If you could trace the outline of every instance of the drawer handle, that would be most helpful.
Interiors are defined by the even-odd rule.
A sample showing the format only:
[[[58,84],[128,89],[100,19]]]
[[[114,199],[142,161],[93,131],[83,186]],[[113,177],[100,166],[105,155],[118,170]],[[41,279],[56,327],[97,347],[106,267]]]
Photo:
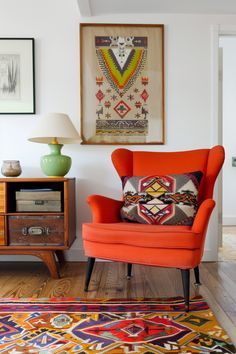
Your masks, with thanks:
[[[31,226],[33,227],[23,227],[22,230],[22,235],[25,236],[29,235],[30,236],[34,236],[49,235],[50,233],[50,229],[49,227],[33,226],[35,227]]]

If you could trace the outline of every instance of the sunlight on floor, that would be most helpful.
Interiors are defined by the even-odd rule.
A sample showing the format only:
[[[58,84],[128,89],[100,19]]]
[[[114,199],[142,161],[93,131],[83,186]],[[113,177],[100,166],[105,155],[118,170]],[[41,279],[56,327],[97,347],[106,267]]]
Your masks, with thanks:
[[[223,226],[223,243],[222,247],[219,248],[219,261],[225,261],[236,260],[236,226]]]

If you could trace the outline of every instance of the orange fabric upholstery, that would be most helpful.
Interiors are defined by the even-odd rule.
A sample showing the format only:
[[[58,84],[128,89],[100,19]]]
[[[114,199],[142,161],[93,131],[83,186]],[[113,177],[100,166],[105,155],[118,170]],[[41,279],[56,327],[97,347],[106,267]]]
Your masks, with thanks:
[[[120,210],[124,202],[98,195],[92,195],[87,198],[87,201],[91,208],[93,212],[93,221],[94,223],[107,222],[120,222]]]
[[[161,249],[146,247],[139,248],[135,246],[118,244],[105,243],[97,243],[95,248],[94,246],[94,242],[85,241],[84,246],[86,249],[88,254],[91,254],[93,258],[98,258],[116,261],[129,263],[136,264],[140,264],[153,266],[158,264],[159,267],[167,267],[184,269],[188,269],[195,268],[199,264],[199,260],[201,257],[201,250],[199,249],[194,250],[182,249],[179,253],[174,249],[165,248]],[[175,266],[178,262],[178,267]]]
[[[85,254],[92,259],[99,258],[130,263],[134,263],[165,267],[174,267],[182,269],[189,269],[197,267],[201,260],[204,250],[204,244],[207,228],[211,213],[216,203],[212,198],[215,181],[224,161],[224,150],[222,146],[216,146],[211,149],[203,149],[179,152],[156,152],[132,151],[123,148],[117,149],[112,153],[112,161],[120,177],[125,176],[138,176],[176,174],[202,170],[203,174],[199,192],[199,207],[192,226],[172,226],[141,224],[129,222],[123,222],[120,218],[120,212],[122,201],[114,200],[110,198],[96,195],[88,196],[88,202],[92,209],[93,219],[92,223],[83,225],[83,235]]]
[[[134,245],[137,247],[142,247],[157,248],[170,248],[175,249],[177,248],[194,249],[200,248],[201,240],[200,235],[192,232],[190,226],[180,226],[174,235],[171,226],[159,225],[158,238],[156,235],[156,225],[151,225],[147,229],[147,225],[133,223],[129,225],[128,223],[111,223],[109,224],[91,224],[86,226],[84,232],[84,240],[88,241],[95,242],[99,239],[99,243],[105,243],[130,245]]]
[[[135,258],[132,263],[146,264],[153,265],[175,267],[182,268],[184,263],[183,261],[182,250],[193,250],[192,255],[191,268],[199,264],[204,250],[204,242],[208,221],[215,204],[214,200],[208,199],[203,202],[200,207],[192,227],[188,226],[175,226],[151,225],[121,222],[112,218],[113,214],[109,216],[112,209],[105,209],[108,214],[108,219],[103,218],[101,222],[96,212],[96,222],[83,225],[83,236],[86,255],[90,257],[101,258],[109,260],[118,260],[124,262],[128,262],[130,258],[129,246],[133,246]],[[162,254],[165,260],[166,254],[162,253],[164,248],[168,250],[173,249],[171,253],[173,257],[167,266],[167,261],[164,262],[165,265],[161,264]],[[152,251],[153,257],[143,260],[143,247],[147,250],[155,248],[160,249],[156,253]],[[117,213],[115,219],[119,217],[117,212],[123,203],[115,201],[116,208]],[[122,244],[122,248],[117,246]],[[109,220],[107,223],[105,220]]]
[[[217,176],[220,170],[224,160],[224,149],[220,146],[216,146],[211,149],[203,149],[179,152],[149,152],[137,151],[133,152],[126,149],[118,149],[113,152],[112,157],[112,161],[120,177],[125,176],[144,176],[156,174],[162,175],[197,171],[199,170],[203,172],[204,176],[199,193],[199,202],[207,198],[212,198],[214,185]]]

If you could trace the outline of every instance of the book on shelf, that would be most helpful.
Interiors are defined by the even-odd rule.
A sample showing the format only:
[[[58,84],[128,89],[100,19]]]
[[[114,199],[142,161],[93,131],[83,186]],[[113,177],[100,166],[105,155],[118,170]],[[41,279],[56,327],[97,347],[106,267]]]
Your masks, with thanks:
[[[28,189],[30,188],[24,189],[23,188],[18,191],[23,192],[45,192],[52,191],[52,189],[50,188],[32,188]]]

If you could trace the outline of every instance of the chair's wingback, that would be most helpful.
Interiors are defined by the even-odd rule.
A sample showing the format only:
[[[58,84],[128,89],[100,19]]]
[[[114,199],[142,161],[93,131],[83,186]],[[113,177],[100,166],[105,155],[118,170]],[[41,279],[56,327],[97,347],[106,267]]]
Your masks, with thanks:
[[[112,162],[120,177],[125,176],[141,176],[159,174],[159,175],[184,173],[202,170],[204,176],[201,184],[201,188],[199,192],[199,199],[200,203],[207,198],[212,198],[213,190],[215,181],[224,161],[224,148],[218,145],[210,149],[201,149],[176,152],[159,152],[137,151],[132,151],[123,148],[117,149],[112,153]]]

